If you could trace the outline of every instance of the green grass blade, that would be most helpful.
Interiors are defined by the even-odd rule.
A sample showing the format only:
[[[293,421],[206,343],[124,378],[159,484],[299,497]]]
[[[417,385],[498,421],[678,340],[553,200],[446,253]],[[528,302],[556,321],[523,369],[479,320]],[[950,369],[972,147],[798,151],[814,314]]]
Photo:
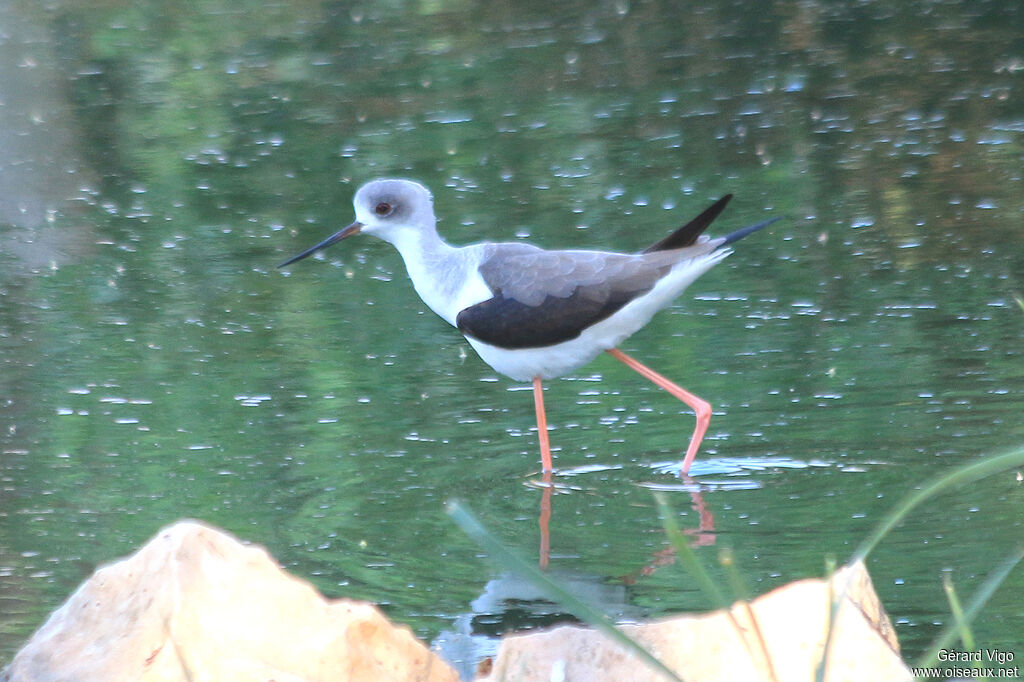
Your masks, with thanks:
[[[735,599],[746,601],[750,599],[750,590],[741,576],[735,561],[735,557],[731,548],[727,546],[723,546],[719,549],[718,556],[718,560],[719,564],[725,571],[730,589]]]
[[[969,483],[1010,468],[1024,465],[1024,447],[1010,452],[980,460],[935,477],[901,501],[857,548],[852,557],[851,562],[865,559],[878,543],[916,507],[931,497],[950,488]]]
[[[966,650],[970,651],[974,651],[976,647],[974,639],[951,577],[950,573],[944,573],[942,577],[943,588],[947,598],[953,618],[953,624]]]
[[[752,647],[757,645],[765,662],[770,682],[778,682],[772,658],[768,650],[755,614],[746,598],[746,590],[735,564],[730,548],[723,548],[719,554],[720,563],[726,572],[735,596],[746,611],[753,628],[756,645],[751,643],[736,619],[732,611],[732,605],[710,574],[699,560],[684,533],[679,529],[674,512],[663,493],[653,492],[666,534],[678,558],[691,575],[696,578],[702,591],[708,600],[724,613],[736,631],[739,638],[747,648],[752,661],[758,660]]]
[[[653,492],[654,496],[666,535],[684,568],[697,580],[699,587],[706,597],[716,608],[727,609],[731,605],[712,577],[697,557],[686,537],[677,524],[674,510],[669,505],[664,494],[659,492]]]
[[[966,484],[1014,467],[1024,466],[1024,447],[1001,454],[986,458],[960,467],[950,472],[938,475],[907,496],[890,512],[883,519],[869,536],[860,544],[851,557],[850,563],[865,561],[867,557],[884,537],[895,527],[916,507],[931,497],[950,488]],[[840,605],[848,590],[848,584],[844,584],[834,595],[830,612],[829,629],[824,649],[817,668],[817,680],[824,680],[824,664],[828,659],[832,643],[832,627]]]
[[[961,617],[946,627],[933,644],[930,650],[919,659],[918,666],[926,666],[937,660],[939,651],[948,647],[960,631],[961,623],[965,626],[970,624],[981,609],[987,602],[1013,569],[1024,559],[1024,548],[1019,548],[1005,560],[989,573],[985,580],[972,597],[966,608],[962,612]]]
[[[461,502],[453,500],[447,504],[447,512],[456,524],[502,566],[528,580],[581,620],[605,634],[625,649],[632,652],[653,669],[678,682],[683,682],[675,673],[639,644],[620,631],[607,616],[581,600],[551,579],[534,566],[513,553],[484,528],[471,512]]]

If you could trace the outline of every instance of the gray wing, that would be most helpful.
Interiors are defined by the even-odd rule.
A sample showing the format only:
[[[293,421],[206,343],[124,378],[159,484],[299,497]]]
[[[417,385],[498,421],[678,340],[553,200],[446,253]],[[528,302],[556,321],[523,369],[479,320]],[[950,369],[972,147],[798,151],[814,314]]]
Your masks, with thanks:
[[[495,346],[512,349],[548,346],[575,338],[586,328],[610,316],[636,297],[648,292],[680,259],[680,251],[632,255],[597,251],[547,251],[524,244],[495,244],[492,251],[479,268],[480,273],[493,294],[492,298],[462,310],[456,318],[457,327],[465,334]]]

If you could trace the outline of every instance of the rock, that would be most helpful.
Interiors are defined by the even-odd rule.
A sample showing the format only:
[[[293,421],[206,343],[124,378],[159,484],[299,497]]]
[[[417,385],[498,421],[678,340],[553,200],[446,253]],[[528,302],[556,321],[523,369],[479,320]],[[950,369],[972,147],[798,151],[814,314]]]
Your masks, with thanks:
[[[458,675],[404,628],[391,624],[372,604],[349,600],[325,600],[310,584],[284,573],[263,549],[244,545],[222,531],[189,520],[167,527],[132,556],[99,569],[40,628],[0,676],[0,682],[89,681],[238,681],[313,682],[323,680],[418,680],[434,682],[456,681]]]
[[[284,573],[263,549],[245,545],[221,531],[188,520],[166,528],[135,554],[98,570],[40,628],[0,676],[0,682],[95,681],[205,681],[316,682],[322,680],[413,680],[455,682],[457,674],[411,635],[408,628],[393,626],[372,604],[348,600],[326,600],[306,582]],[[825,679],[829,682],[913,679],[899,657],[895,635],[862,563],[838,571],[830,581],[802,580],[777,589],[749,603],[737,603],[727,611],[678,617],[620,628],[688,682],[720,680],[811,682],[823,651],[832,596],[849,587],[837,613]],[[584,627],[564,626],[549,631],[508,637],[500,644],[487,681],[574,680],[662,680],[661,675],[600,633]]]
[[[825,679],[829,682],[876,680],[895,682],[914,679],[899,657],[895,633],[873,589],[865,567],[860,563],[838,571],[830,580],[804,580],[785,585],[749,603],[737,603],[728,610],[708,614],[677,616],[649,624],[620,626],[622,630],[688,682],[735,680],[749,681],[812,682],[824,648],[832,594],[838,594],[847,580],[850,586],[837,614]],[[502,642],[487,680],[523,682],[558,679],[572,681],[665,680],[663,676],[599,632],[584,627],[564,626],[544,632],[508,637]]]

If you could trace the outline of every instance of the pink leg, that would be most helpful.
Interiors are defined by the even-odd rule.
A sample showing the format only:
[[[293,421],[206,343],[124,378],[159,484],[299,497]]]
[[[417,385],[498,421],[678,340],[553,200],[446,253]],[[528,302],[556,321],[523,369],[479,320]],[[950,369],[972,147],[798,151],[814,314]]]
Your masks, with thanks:
[[[691,464],[695,458],[697,451],[709,425],[712,412],[711,405],[707,402],[679,386],[616,348],[607,349],[608,353],[655,384],[668,392],[689,406],[696,414],[696,426],[691,438],[681,469],[681,476],[687,475]]]
[[[537,376],[533,381],[534,398],[542,462],[542,471],[550,473],[553,469],[549,441],[548,430],[544,406],[542,382],[541,377]]]
[[[548,568],[550,556],[550,537],[549,524],[552,512],[551,501],[554,487],[552,483],[552,471],[544,471],[542,477],[543,489],[538,520],[540,532],[539,563],[539,567],[544,571]]]

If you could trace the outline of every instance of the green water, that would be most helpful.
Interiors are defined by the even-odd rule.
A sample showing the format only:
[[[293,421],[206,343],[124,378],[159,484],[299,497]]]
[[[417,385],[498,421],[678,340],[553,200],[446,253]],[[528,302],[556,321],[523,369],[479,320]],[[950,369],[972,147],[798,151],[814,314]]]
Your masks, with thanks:
[[[637,250],[658,239],[728,191],[736,195],[713,234],[779,215],[783,220],[749,239],[622,348],[711,402],[716,412],[693,472],[715,532],[694,535],[708,564],[728,546],[752,594],[822,572],[828,555],[842,561],[898,500],[933,474],[1022,443],[1024,310],[1014,300],[1024,292],[1024,8],[1017,2],[468,3],[196,2],[27,3],[0,4],[0,494],[0,664],[98,564],[130,553],[161,527],[183,517],[203,519],[261,545],[328,595],[371,599],[427,640],[545,624],[558,612],[526,597],[504,602],[481,598],[503,574],[444,515],[444,500],[462,498],[497,536],[528,558],[540,558],[538,456],[529,388],[496,376],[457,334],[419,302],[392,247],[369,238],[347,241],[284,272],[274,266],[351,221],[351,194],[366,179],[390,175],[412,176],[433,188],[442,233],[453,242],[527,239],[546,246]],[[700,525],[689,491],[673,476],[694,421],[679,403],[609,357],[601,357],[577,375],[550,382],[546,396],[560,489],[552,499],[550,571],[596,590],[605,609],[625,619],[708,607],[693,580],[663,557],[666,544],[650,489],[666,488],[685,528]],[[950,617],[940,580],[948,572],[964,597],[1020,542],[1024,490],[1012,472],[939,497],[887,537],[869,567],[908,657],[919,655]],[[1011,651],[1024,640],[1020,571],[1013,573],[975,625],[979,645]]]

